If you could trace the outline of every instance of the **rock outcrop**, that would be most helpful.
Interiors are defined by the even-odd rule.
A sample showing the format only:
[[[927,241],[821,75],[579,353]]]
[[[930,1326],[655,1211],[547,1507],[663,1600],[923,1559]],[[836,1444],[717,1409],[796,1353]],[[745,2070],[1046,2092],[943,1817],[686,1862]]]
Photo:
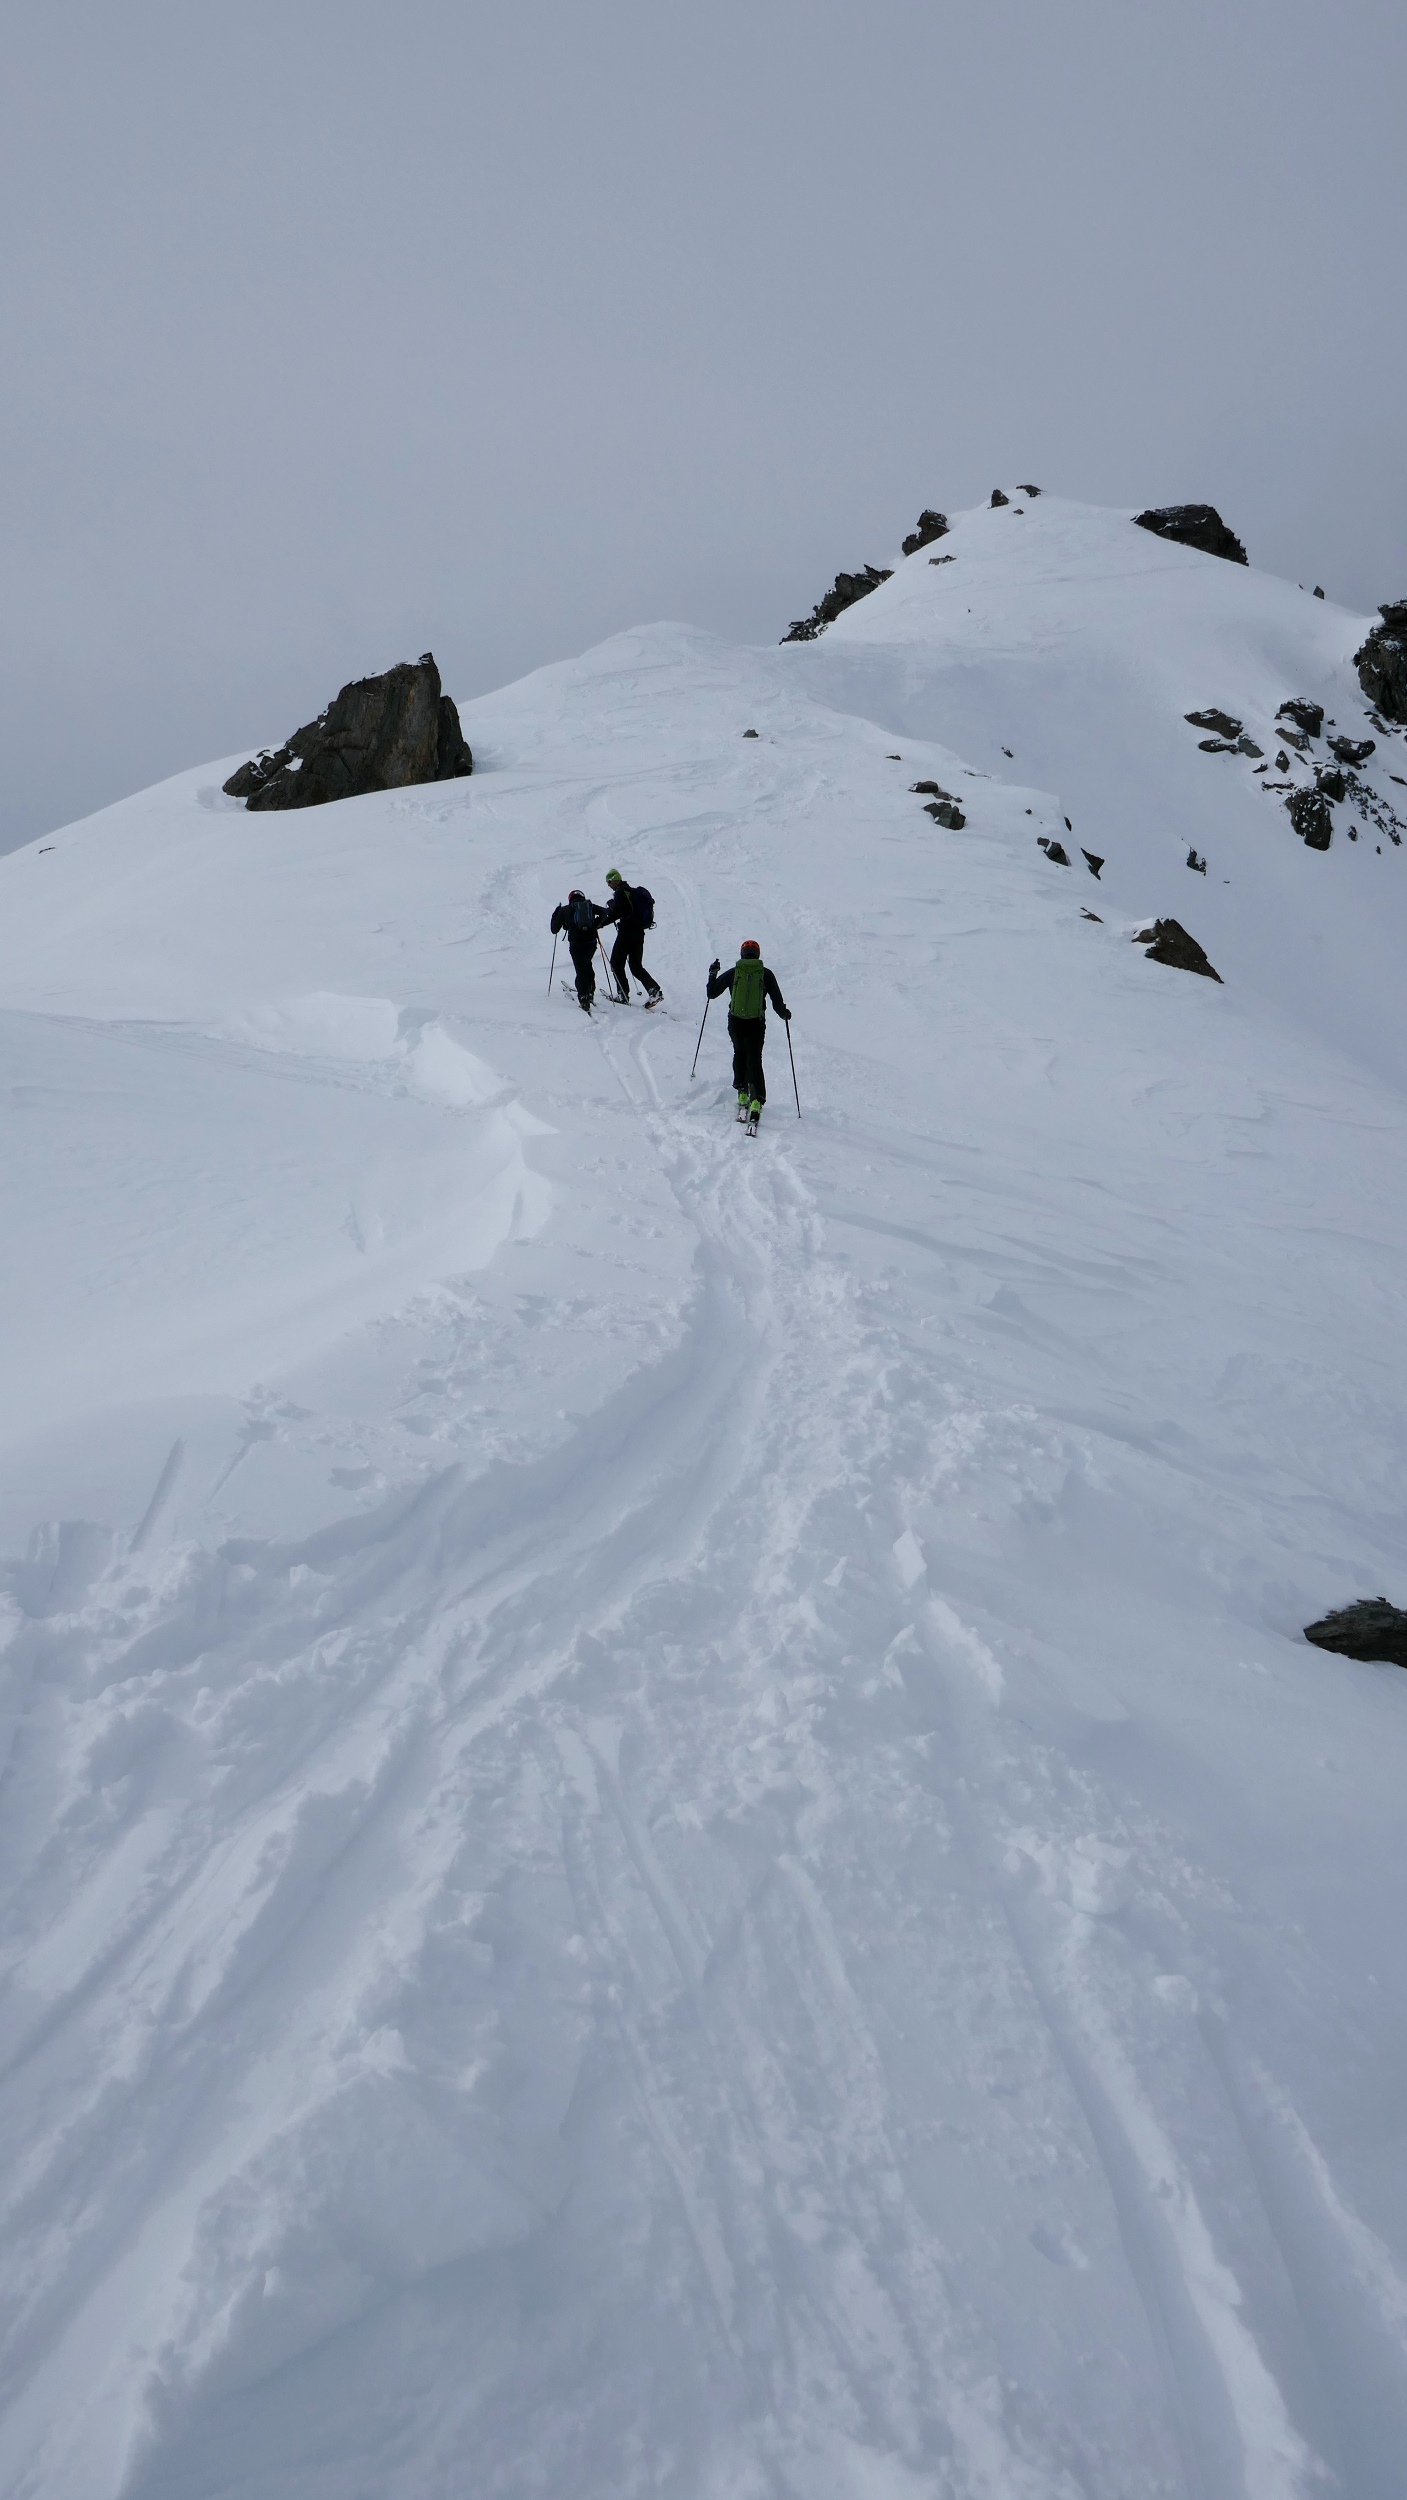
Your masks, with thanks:
[[[935,542],[949,532],[949,523],[945,514],[926,508],[921,514],[915,530],[902,540],[902,554],[908,556]]]
[[[1291,698],[1282,703],[1277,710],[1277,721],[1290,720],[1305,737],[1316,738],[1321,734],[1325,716],[1323,706],[1303,698]]]
[[[1151,508],[1135,516],[1135,524],[1164,538],[1243,565],[1249,563],[1246,550],[1215,509],[1208,504],[1185,504],[1169,507]]]
[[[1360,682],[1369,701],[1387,722],[1407,723],[1407,600],[1380,606],[1381,623],[1373,628],[1355,656]]]
[[[1240,720],[1217,707],[1209,707],[1203,710],[1190,713],[1184,716],[1188,723],[1203,729],[1215,732],[1220,739],[1233,741],[1241,735],[1243,725]]]
[[[1148,960],[1199,974],[1220,983],[1221,977],[1212,966],[1200,944],[1173,918],[1159,919],[1134,934],[1134,942],[1145,946]]]
[[[223,785],[227,795],[245,799],[251,812],[299,808],[381,791],[471,775],[474,763],[453,700],[444,694],[433,654],[425,653],[417,663],[400,663],[383,674],[348,683],[320,718],[295,732],[281,749],[264,752],[241,767]]]
[[[1332,836],[1332,816],[1329,800],[1320,789],[1297,788],[1284,801],[1294,829],[1310,850],[1325,851],[1329,849]]]
[[[1355,768],[1367,761],[1376,749],[1376,740],[1354,740],[1341,735],[1329,737],[1328,744],[1332,753],[1345,766]]]
[[[793,621],[786,635],[781,638],[783,643],[814,639],[843,612],[891,577],[892,568],[882,569],[867,563],[859,574],[838,573],[832,590],[824,595],[807,618]]]
[[[1008,506],[1010,499],[1000,488],[994,488],[991,495],[990,508],[995,509]]]
[[[1357,1661],[1391,1663],[1407,1668],[1407,1614],[1382,1597],[1360,1600],[1330,1613],[1305,1628],[1305,1640],[1321,1648]]]

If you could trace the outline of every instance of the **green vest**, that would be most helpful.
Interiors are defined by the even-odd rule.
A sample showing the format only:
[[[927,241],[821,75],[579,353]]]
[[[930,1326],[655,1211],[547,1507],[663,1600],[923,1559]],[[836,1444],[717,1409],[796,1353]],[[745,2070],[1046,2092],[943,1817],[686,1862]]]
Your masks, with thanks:
[[[734,970],[731,991],[730,1012],[739,1019],[753,1020],[762,1018],[765,1012],[765,967],[759,959],[749,957],[739,960]]]

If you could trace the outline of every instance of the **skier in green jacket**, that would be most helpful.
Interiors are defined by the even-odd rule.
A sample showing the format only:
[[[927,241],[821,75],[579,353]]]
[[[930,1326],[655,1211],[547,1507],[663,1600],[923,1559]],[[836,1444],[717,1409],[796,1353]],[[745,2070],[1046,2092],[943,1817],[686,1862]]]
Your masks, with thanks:
[[[768,998],[785,1021],[791,1018],[773,972],[762,964],[759,942],[750,939],[742,942],[738,963],[728,971],[721,971],[718,958],[711,964],[706,992],[710,1001],[726,992],[730,995],[728,1029],[733,1048],[735,1086],[738,1097],[737,1119],[747,1121],[750,1132],[755,1133],[767,1097],[763,1064],[766,1005]]]

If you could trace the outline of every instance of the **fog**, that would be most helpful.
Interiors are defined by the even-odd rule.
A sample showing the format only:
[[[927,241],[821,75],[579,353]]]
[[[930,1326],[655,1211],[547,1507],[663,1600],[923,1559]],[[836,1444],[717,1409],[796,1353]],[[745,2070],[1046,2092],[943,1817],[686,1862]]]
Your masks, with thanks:
[[[4,124],[3,691],[0,848],[9,848],[170,771],[282,736],[348,678],[433,647],[450,690],[466,697],[645,618],[681,616],[743,640],[774,641],[845,567],[891,551],[924,502],[955,509],[1016,478],[1103,503],[1212,499],[1261,563],[1360,607],[1407,593],[1402,295],[1407,18],[1382,3],[1137,9],[1104,0],[957,7],[896,0],[516,2],[502,5],[142,5],[18,11],[7,22]]]

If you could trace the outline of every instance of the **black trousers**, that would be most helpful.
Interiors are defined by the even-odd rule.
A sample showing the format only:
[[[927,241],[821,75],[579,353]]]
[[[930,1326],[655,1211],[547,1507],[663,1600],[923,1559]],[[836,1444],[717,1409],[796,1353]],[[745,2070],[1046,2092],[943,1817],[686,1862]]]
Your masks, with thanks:
[[[652,995],[659,995],[659,986],[645,968],[642,960],[643,930],[635,924],[625,923],[620,926],[611,952],[610,967],[618,990],[628,995],[627,966],[642,986]]]
[[[570,930],[568,934],[569,948],[574,967],[578,998],[589,1005],[595,996],[595,964],[597,956],[597,940],[594,932]]]
[[[729,1013],[728,1029],[733,1048],[735,1090],[762,1104],[766,1103],[766,1089],[763,1063],[766,1017],[739,1018]]]

